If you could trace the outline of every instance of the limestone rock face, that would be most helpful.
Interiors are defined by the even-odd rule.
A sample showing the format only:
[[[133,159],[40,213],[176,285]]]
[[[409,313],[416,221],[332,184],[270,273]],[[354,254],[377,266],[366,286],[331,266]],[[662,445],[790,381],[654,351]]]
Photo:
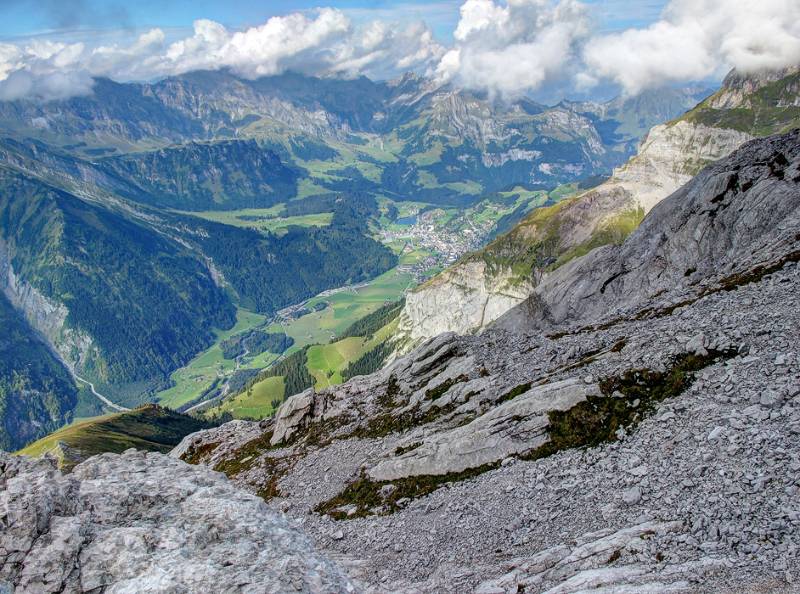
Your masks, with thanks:
[[[265,593],[292,592],[352,592],[353,587],[336,566],[314,550],[310,542],[279,513],[269,510],[260,498],[235,489],[224,476],[203,467],[194,467],[161,454],[129,451],[121,455],[106,454],[91,458],[66,475],[55,469],[51,460],[37,460],[0,454],[0,516],[3,526],[0,536],[0,591],[37,594],[47,592],[239,592]]]
[[[653,127],[641,144],[638,154],[623,166],[615,170],[612,178],[593,191],[603,193],[619,188],[627,195],[634,206],[641,207],[646,214],[657,204],[686,183],[705,166],[728,155],[745,142],[753,138],[750,134],[734,130],[698,125],[682,120],[673,123]],[[620,201],[619,206],[624,207],[624,203]]]
[[[275,428],[272,440],[273,445],[290,439],[300,430],[307,426],[309,418],[313,416],[316,402],[314,390],[312,388],[290,398],[278,411],[275,416]]]
[[[529,295],[532,287],[528,282],[512,282],[511,271],[489,271],[485,263],[478,261],[468,261],[448,269],[433,280],[409,294],[399,320],[398,335],[414,346],[429,338],[447,332],[466,334],[483,328]]]
[[[187,435],[169,454],[174,457],[180,459],[194,459],[202,456],[202,448],[210,449],[209,445],[213,444],[215,456],[220,457],[227,452],[238,447],[259,436],[263,431],[259,422],[240,420],[236,419],[217,427],[211,428]],[[211,459],[208,465],[213,467],[216,460]]]

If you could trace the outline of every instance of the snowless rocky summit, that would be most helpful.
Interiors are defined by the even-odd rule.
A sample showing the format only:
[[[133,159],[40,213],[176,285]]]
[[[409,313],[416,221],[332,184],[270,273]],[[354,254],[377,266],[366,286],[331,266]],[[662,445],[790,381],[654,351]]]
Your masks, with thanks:
[[[570,265],[571,271],[537,289],[537,296],[479,336],[439,335],[378,373],[318,393],[311,390],[288,399],[273,419],[259,423],[239,421],[187,437],[172,455],[223,471],[237,484],[301,521],[316,545],[344,566],[358,589],[368,592],[481,593],[797,592],[800,578],[800,194],[800,130],[752,142],[708,170],[658,206],[622,247],[598,249]]]
[[[192,467],[162,454],[129,451],[121,455],[103,454],[78,465],[71,474],[63,474],[54,467],[53,459],[35,460],[0,453],[0,593],[94,592],[125,593],[157,592],[326,593],[355,591],[341,571],[313,548],[308,539],[281,514],[269,509],[261,499],[233,487],[223,475],[203,467]]]

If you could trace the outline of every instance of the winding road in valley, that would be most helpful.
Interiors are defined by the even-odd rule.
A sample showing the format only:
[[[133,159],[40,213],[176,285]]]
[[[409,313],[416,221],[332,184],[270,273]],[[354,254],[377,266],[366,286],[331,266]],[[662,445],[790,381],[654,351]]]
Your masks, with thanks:
[[[104,396],[97,391],[93,383],[81,377],[73,372],[73,377],[78,381],[84,384],[88,385],[93,395],[99,399],[103,404],[111,408],[120,412],[123,412],[131,410],[129,408],[123,407],[114,403]]]

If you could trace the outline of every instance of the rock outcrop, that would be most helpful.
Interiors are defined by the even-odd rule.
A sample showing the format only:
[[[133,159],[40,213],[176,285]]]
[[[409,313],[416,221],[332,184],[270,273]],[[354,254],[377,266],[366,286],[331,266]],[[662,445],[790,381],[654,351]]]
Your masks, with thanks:
[[[725,274],[728,283],[736,281],[734,269],[768,264],[784,252],[787,257],[796,257],[797,229],[800,225],[800,129],[786,134],[747,143],[732,156],[706,168],[688,184],[659,204],[621,247],[609,246],[595,251],[562,267],[546,277],[527,301],[498,322],[509,328],[518,327],[522,319],[527,327],[545,328],[566,322],[574,324],[588,323],[609,312],[629,310],[649,301],[654,308],[671,306],[669,301],[661,303],[658,298],[681,287],[698,296],[709,289],[703,281],[719,273]]]
[[[465,334],[484,327],[527,297],[533,289],[529,281],[518,281],[509,269],[489,271],[485,262],[467,261],[450,268],[408,294],[405,305],[399,317],[397,336],[412,347],[427,339],[446,332]]]
[[[577,378],[570,379],[534,387],[495,407],[467,424],[427,436],[410,451],[384,461],[369,469],[368,476],[379,481],[389,481],[416,475],[445,475],[498,462],[511,456],[526,453],[541,447],[550,441],[548,433],[549,422],[548,413],[555,411],[567,411],[586,401],[588,396],[601,397],[601,391],[595,383],[588,384]]]
[[[800,131],[750,142],[655,208],[622,247],[601,249],[575,260],[564,304],[547,292],[508,328],[497,322],[480,335],[441,334],[375,374],[288,400],[273,421],[226,426],[187,438],[175,455],[226,472],[237,485],[262,495],[270,504],[304,520],[304,527],[321,548],[342,562],[357,586],[368,592],[475,592],[498,594],[525,592],[623,592],[791,591],[798,580],[800,519],[800,357],[795,346],[800,340],[800,174]],[[552,287],[549,277],[536,288]],[[628,273],[610,279],[625,265]]]
[[[0,516],[4,528],[0,532],[0,591],[37,594],[48,592],[172,592],[203,593],[216,591],[265,593],[290,592],[354,592],[354,588],[336,565],[315,551],[307,539],[280,514],[268,509],[261,499],[235,489],[222,475],[201,467],[193,467],[161,454],[130,451],[121,455],[103,454],[78,465],[70,475],[60,473],[49,459],[37,460],[0,454]]]

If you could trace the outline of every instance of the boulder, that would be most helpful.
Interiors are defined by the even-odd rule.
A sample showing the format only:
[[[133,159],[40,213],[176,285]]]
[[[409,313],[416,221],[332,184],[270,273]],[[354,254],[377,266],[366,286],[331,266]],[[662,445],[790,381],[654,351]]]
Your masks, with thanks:
[[[381,462],[367,472],[374,480],[393,480],[414,475],[440,475],[458,472],[498,462],[511,455],[523,453],[537,448],[547,443],[548,412],[556,410],[562,411],[570,409],[590,396],[599,396],[601,392],[597,384],[587,384],[581,379],[573,378],[532,388],[492,409],[464,426],[432,434],[418,447],[402,455]]]

